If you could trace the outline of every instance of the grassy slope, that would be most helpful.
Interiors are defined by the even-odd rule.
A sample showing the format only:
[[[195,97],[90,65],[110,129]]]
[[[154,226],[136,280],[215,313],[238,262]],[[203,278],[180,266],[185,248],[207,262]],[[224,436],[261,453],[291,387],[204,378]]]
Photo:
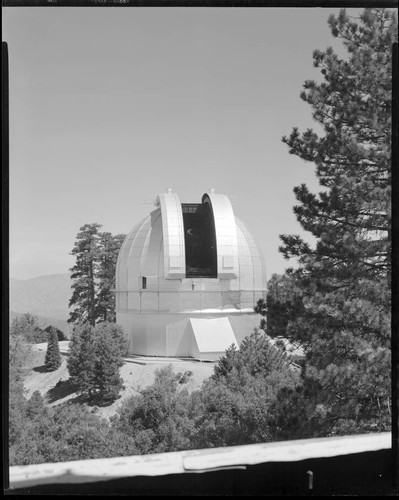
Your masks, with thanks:
[[[47,373],[44,368],[44,363],[46,348],[46,344],[36,344],[33,348],[26,370],[26,374],[24,383],[27,397],[31,396],[34,391],[38,390],[46,399],[48,403],[52,406],[78,397],[68,382],[69,376],[66,364],[66,355],[62,356],[62,365],[57,371]],[[135,394],[141,389],[151,384],[154,379],[155,370],[167,366],[170,362],[161,361],[144,365],[131,362],[125,362],[120,371],[126,388],[121,393],[120,398],[111,405],[106,407],[100,407],[98,413],[107,418],[113,415],[124,399]],[[183,361],[177,360],[171,363],[175,373],[189,371],[194,372],[185,386],[190,392],[200,387],[203,381],[213,373],[213,364],[190,361]],[[64,343],[60,342],[61,352]]]

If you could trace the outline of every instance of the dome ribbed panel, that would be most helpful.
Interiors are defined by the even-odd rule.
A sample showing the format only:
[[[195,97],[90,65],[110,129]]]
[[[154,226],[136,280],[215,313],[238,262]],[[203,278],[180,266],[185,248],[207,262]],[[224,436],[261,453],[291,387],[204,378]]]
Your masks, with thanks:
[[[234,214],[230,201],[226,195],[210,193],[203,195],[202,202],[210,204],[214,220],[217,251],[217,277],[223,279],[231,279],[238,278],[239,271],[236,226]]]
[[[128,258],[130,251],[135,239],[138,232],[148,218],[148,216],[137,224],[136,224],[127,236],[124,241],[119,252],[117,261],[116,272],[116,290],[127,290],[128,286]]]
[[[251,291],[252,293],[252,304],[254,305],[260,297],[265,297],[266,289],[266,272],[264,260],[259,246],[245,224],[240,219],[236,218],[238,232],[241,232],[248,248],[244,251],[243,245],[240,252],[239,250],[240,270],[240,285],[242,292]],[[249,302],[250,298],[248,294],[242,293],[242,302]]]
[[[163,242],[162,231],[162,220],[160,211],[158,210],[151,215],[151,224],[150,229],[147,233],[142,250],[140,267],[142,276],[159,276],[159,256]]]
[[[162,214],[163,251],[164,255],[164,275],[165,279],[184,279],[186,274],[185,255],[185,249],[184,226],[181,203],[178,194],[169,192],[158,195],[157,200],[160,206]]]
[[[143,220],[132,241],[128,253],[126,257],[128,290],[139,290],[139,278],[141,275],[141,260],[142,252],[146,239],[148,233],[151,227],[151,214],[145,219]]]
[[[253,288],[254,271],[253,268],[253,259],[250,247],[248,240],[248,236],[242,231],[240,224],[237,218],[235,219],[236,223],[238,244],[238,256],[240,272],[239,285],[239,290],[252,290]]]

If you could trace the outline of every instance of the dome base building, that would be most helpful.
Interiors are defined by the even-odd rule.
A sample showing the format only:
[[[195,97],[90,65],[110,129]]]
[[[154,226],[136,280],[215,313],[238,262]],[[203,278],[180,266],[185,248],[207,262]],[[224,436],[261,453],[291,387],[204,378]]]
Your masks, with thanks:
[[[177,194],[170,191],[157,196],[156,209],[132,229],[126,238],[119,253],[116,271],[116,319],[130,339],[130,352],[136,355],[174,357],[191,357],[203,360],[217,360],[232,343],[238,347],[242,341],[259,323],[260,319],[253,309],[258,299],[266,297],[266,277],[264,261],[259,247],[245,225],[235,216],[229,199],[223,194],[208,193],[203,195],[201,203],[181,203]]]

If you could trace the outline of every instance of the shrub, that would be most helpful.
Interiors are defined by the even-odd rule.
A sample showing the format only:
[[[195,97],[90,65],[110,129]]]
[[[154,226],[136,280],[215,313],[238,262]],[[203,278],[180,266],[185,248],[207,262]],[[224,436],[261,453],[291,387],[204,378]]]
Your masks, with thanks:
[[[47,337],[48,333],[42,330],[38,323],[38,318],[30,313],[26,313],[21,316],[13,320],[11,327],[11,331],[13,335],[20,335],[26,342],[31,343],[38,343],[47,342]]]

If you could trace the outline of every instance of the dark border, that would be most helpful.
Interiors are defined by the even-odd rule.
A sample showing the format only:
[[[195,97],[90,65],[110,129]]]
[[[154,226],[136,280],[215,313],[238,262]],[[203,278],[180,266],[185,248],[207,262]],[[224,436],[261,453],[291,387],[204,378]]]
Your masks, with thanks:
[[[2,42],[2,168],[1,189],[2,269],[2,323],[3,328],[2,343],[2,431],[3,487],[9,485],[8,420],[8,362],[9,340],[7,333],[9,329],[9,162],[9,76],[8,72],[9,62],[7,42]],[[398,44],[393,45],[392,100],[392,255],[392,337],[391,341],[392,353],[392,449],[391,464],[393,486],[396,494],[399,488],[399,325],[399,311],[397,307],[399,300],[399,245],[398,241],[399,223],[398,121]],[[378,7],[398,8],[398,0],[229,0],[84,0],[2,0],[2,7],[238,7],[250,8],[255,7],[283,7],[362,8]]]
[[[2,249],[1,253],[2,295],[1,305],[2,315],[2,371],[2,438],[3,480],[5,484],[8,484],[9,474],[9,452],[8,439],[9,417],[8,405],[9,385],[8,355],[9,349],[9,296],[9,71],[8,50],[7,43],[2,42],[2,156],[1,179],[1,213]]]
[[[399,232],[399,189],[398,156],[398,49],[398,42],[393,45],[392,87],[392,174],[391,178],[392,182],[392,251],[391,259],[392,271],[392,278],[391,289],[392,295],[391,302],[392,312],[391,321],[392,319],[391,328],[392,336],[391,340],[392,378],[392,423],[393,479],[395,488],[399,489],[399,356],[399,311],[398,307],[399,299],[399,244],[398,240]]]
[[[272,7],[304,7],[351,8],[379,7],[394,8],[398,6],[398,0],[289,0],[2,0],[2,7],[243,7],[247,8]]]

